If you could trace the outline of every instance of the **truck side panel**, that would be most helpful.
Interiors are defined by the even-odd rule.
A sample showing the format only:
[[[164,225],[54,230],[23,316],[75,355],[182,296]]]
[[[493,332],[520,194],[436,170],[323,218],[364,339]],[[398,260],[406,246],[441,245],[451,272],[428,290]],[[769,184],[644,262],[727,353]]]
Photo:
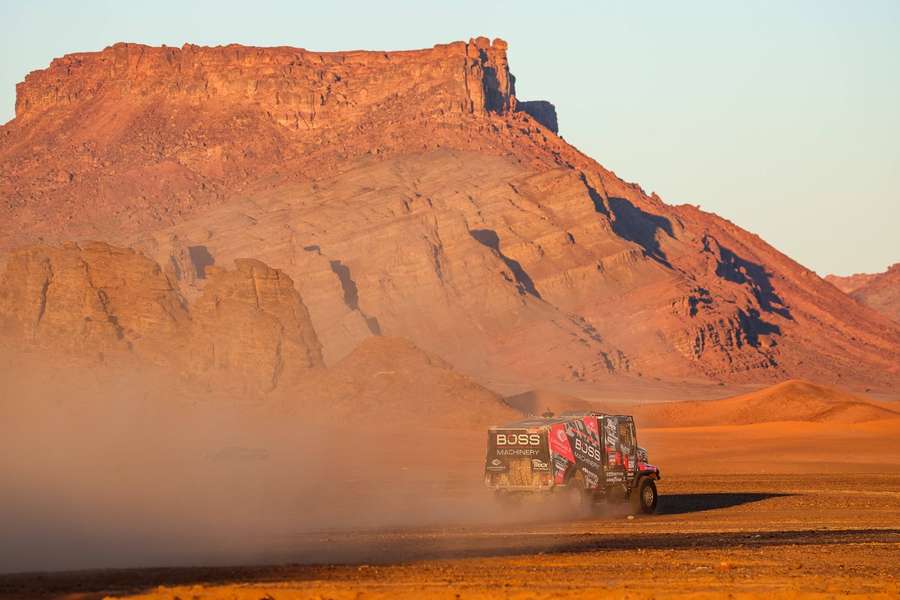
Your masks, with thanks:
[[[601,485],[603,470],[599,428],[597,416],[585,416],[552,425],[549,433],[551,461],[553,465],[555,484],[565,484],[572,477],[580,473],[585,489],[596,489]]]

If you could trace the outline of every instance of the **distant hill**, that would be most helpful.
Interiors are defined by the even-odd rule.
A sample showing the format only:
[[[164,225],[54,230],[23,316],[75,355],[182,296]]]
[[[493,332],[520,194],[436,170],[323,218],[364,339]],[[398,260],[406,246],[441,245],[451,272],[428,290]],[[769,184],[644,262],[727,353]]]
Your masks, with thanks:
[[[900,263],[895,263],[882,273],[872,274],[857,274],[844,277],[832,275],[828,275],[825,279],[860,302],[884,314],[895,321],[900,323]]]
[[[804,381],[791,380],[753,392],[719,400],[648,404],[635,408],[636,422],[643,427],[681,427],[739,425],[788,421],[854,423],[884,419],[900,418],[900,404],[873,401],[842,391]]]

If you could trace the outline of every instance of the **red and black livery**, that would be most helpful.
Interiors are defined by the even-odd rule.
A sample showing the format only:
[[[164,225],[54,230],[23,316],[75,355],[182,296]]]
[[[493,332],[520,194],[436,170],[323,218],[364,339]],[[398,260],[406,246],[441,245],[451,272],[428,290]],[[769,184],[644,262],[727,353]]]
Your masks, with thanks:
[[[658,499],[655,482],[661,478],[659,468],[649,463],[646,450],[638,446],[633,417],[626,415],[612,415],[596,412],[585,412],[546,418],[531,418],[501,426],[491,427],[488,432],[488,447],[485,468],[485,483],[500,494],[507,495],[535,492],[560,492],[577,493],[585,502],[604,499],[630,499],[640,511],[651,513],[655,511]]]

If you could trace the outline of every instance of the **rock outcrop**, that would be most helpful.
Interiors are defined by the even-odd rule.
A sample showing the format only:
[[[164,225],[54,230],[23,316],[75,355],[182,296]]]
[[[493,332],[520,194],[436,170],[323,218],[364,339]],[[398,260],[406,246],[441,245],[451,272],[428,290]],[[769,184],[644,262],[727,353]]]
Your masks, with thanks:
[[[247,256],[264,262],[297,282],[327,364],[336,364],[363,341],[378,334],[402,337],[470,374],[485,378],[526,381],[534,387],[551,380],[593,381],[613,376],[768,381],[797,377],[858,386],[895,386],[900,378],[900,326],[850,298],[757,237],[722,219],[691,206],[672,206],[617,177],[555,135],[555,111],[549,103],[517,100],[504,41],[479,38],[419,51],[314,53],[295,48],[157,48],[128,44],[58,59],[48,69],[30,74],[18,89],[17,117],[0,130],[0,220],[17,225],[0,230],[0,250],[44,240],[102,239],[139,250],[162,265],[161,272],[193,310],[213,288],[218,266]],[[261,360],[269,384],[278,377],[278,353],[249,338],[255,357],[241,357],[224,332],[216,345],[222,365]],[[299,332],[281,347],[309,363],[311,347]],[[266,337],[278,329],[259,314]]]
[[[9,343],[80,355],[98,363],[147,363],[168,367],[191,379],[206,381],[253,393],[273,391],[281,379],[297,381],[307,370],[323,366],[320,346],[305,307],[290,278],[256,260],[236,260],[236,270],[210,268],[206,288],[191,306],[157,263],[132,250],[96,243],[68,244],[62,247],[35,246],[12,253],[0,282],[0,332]]]
[[[518,103],[518,109],[529,114],[538,122],[555,134],[559,133],[558,117],[555,106],[551,102],[540,100],[533,101],[524,101]]]
[[[199,298],[192,305],[194,370],[201,373],[225,374],[244,380],[258,379],[262,391],[270,391],[276,388],[281,380],[296,381],[306,369],[323,366],[320,344],[314,330],[307,310],[291,279],[282,272],[253,259],[236,259],[234,271],[213,267],[208,270],[208,282]]]
[[[34,246],[17,251],[8,258],[5,272],[0,280],[0,317],[4,333],[12,339],[41,346],[93,355],[102,360],[102,355],[132,352],[154,361],[165,360],[171,351],[172,341],[179,340],[186,349],[187,336],[181,334],[192,326],[188,309],[178,291],[163,273],[158,265],[130,249],[112,247],[104,243],[88,243],[81,246],[70,242],[62,247]]]
[[[186,44],[183,48],[159,47],[121,43],[98,52],[72,54],[53,61],[49,68],[29,74],[17,87],[16,118],[28,121],[46,112],[84,104],[101,97],[117,96],[139,104],[161,96],[171,101],[193,104],[252,105],[267,113],[277,124],[293,129],[327,128],[338,122],[359,119],[387,102],[416,102],[416,109],[435,112],[452,111],[483,113],[487,111],[502,113],[515,109],[514,85],[508,67],[505,41],[479,37],[467,43],[458,42],[422,51],[400,52],[371,52],[367,51],[319,53],[297,48],[252,48],[235,45],[211,48]],[[422,96],[427,96],[427,104],[418,104]]]

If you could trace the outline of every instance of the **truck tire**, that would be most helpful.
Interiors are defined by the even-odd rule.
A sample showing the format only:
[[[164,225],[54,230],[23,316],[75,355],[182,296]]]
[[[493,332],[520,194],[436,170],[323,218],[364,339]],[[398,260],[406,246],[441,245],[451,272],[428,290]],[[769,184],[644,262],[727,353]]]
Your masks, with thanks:
[[[639,511],[647,514],[651,514],[655,512],[658,504],[658,494],[654,481],[647,476],[639,480],[638,484],[632,491],[632,505],[635,512]]]

